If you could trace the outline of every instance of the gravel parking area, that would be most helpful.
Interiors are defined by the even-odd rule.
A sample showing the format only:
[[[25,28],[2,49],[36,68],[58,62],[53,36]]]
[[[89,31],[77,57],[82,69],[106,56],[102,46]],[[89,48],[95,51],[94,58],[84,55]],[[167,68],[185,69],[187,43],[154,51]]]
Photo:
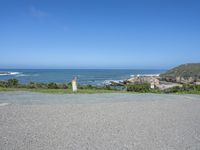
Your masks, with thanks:
[[[200,96],[196,95],[179,95],[145,94],[57,94],[48,94],[28,92],[0,92],[0,149],[5,150],[17,149],[20,150],[28,150],[33,149],[42,150],[46,149],[51,150],[61,149],[74,150],[84,150],[88,149],[111,150],[131,149],[142,150],[196,150],[200,149]]]

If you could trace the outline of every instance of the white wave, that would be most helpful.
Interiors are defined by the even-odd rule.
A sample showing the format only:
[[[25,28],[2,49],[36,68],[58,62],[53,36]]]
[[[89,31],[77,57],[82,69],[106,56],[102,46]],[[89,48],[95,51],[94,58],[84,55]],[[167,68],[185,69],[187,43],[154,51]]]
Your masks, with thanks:
[[[30,76],[35,77],[40,75],[38,74],[26,74],[20,73],[15,75],[17,76],[15,77],[26,77]]]
[[[19,72],[0,72],[0,76],[4,76],[13,75],[17,75],[21,73]]]
[[[29,76],[31,75],[23,74],[18,74],[15,76],[20,77]]]
[[[113,82],[118,83],[123,82],[123,80],[107,80],[103,81],[103,84],[106,85],[110,85],[112,81]]]
[[[12,75],[17,75],[21,73],[19,72],[9,72],[11,76]]]
[[[4,106],[9,105],[9,103],[0,103],[0,106]]]
[[[139,74],[135,75],[131,75],[131,77],[137,77],[135,76],[139,77],[141,76],[144,77],[142,76],[153,77],[157,77],[161,74]]]

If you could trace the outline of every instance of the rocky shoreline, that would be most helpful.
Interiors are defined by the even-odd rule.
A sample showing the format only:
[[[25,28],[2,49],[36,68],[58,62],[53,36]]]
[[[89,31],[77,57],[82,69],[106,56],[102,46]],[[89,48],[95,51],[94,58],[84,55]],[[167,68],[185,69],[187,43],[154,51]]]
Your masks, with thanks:
[[[171,69],[164,73],[159,75],[160,76],[134,76],[122,82],[111,82],[110,85],[115,86],[125,86],[129,84],[139,84],[148,83],[152,89],[157,88],[161,90],[164,90],[169,88],[178,87],[176,86],[181,87],[185,84],[192,85],[200,85],[200,63],[192,63],[188,64],[184,64],[177,67]]]
[[[171,81],[165,78],[159,77],[161,76],[134,76],[130,78],[121,82],[117,82],[111,81],[110,84],[112,86],[125,86],[129,84],[136,84],[149,83],[152,89],[157,88],[161,90],[164,90],[170,88],[180,86],[178,87],[182,87],[183,84],[189,84],[196,85],[200,85],[200,82],[193,79],[191,77],[187,79],[185,78],[178,77],[176,78],[180,80]]]

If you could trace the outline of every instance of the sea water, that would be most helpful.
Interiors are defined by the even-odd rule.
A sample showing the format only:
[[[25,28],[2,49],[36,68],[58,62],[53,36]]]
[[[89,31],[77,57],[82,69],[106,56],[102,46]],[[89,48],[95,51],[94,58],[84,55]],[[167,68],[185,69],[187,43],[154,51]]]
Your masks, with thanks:
[[[158,76],[159,74],[164,72],[165,70],[160,69],[156,70],[149,70],[141,69],[133,70],[135,69],[130,70],[124,69],[0,69],[0,80],[6,80],[11,78],[15,78],[19,80],[21,83],[38,82],[49,82],[64,83],[68,83],[75,77],[77,77],[78,81],[79,84],[86,85],[102,85],[109,84],[111,80],[112,81],[122,81],[134,76],[143,76],[141,75],[150,76]]]

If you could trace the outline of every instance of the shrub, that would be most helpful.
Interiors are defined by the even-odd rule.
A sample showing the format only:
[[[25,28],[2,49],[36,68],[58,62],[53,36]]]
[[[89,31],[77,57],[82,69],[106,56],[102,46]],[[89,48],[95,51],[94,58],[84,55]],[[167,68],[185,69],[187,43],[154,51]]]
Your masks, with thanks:
[[[46,83],[36,83],[37,88],[41,88],[46,89],[48,88],[48,84]]]
[[[11,88],[16,87],[20,87],[19,81],[18,80],[13,78],[14,79],[9,79],[6,81],[0,81],[0,87]]]
[[[14,79],[8,79],[7,84],[8,87],[17,87],[19,85],[19,81],[18,80],[13,78]]]
[[[81,89],[86,89],[99,90],[117,90],[113,88],[109,85],[103,86],[102,86],[88,85],[78,85],[78,88]]]
[[[52,82],[48,84],[48,88],[51,89],[58,89],[59,88],[57,84]]]
[[[45,89],[49,87],[48,86],[46,83],[44,83],[30,82],[27,86],[27,88],[41,88]]]
[[[179,93],[177,92],[186,93],[184,92],[189,93],[195,93],[200,91],[200,85],[193,85],[189,84],[185,84],[181,87],[178,86],[167,89],[163,92],[168,93]]]
[[[198,91],[200,91],[200,85],[195,85],[195,89]]]
[[[58,88],[61,89],[68,89],[68,86],[65,84],[58,84]]]
[[[174,93],[181,92],[182,91],[182,87],[176,86],[165,90],[164,89],[164,93]]]
[[[86,85],[86,89],[93,89],[96,88],[91,85]]]
[[[127,91],[142,92],[140,93],[150,92],[150,84],[148,83],[137,83],[135,84],[131,84],[127,85]]]
[[[78,88],[81,89],[96,89],[96,87],[91,85],[82,85],[78,84]]]
[[[7,87],[8,86],[6,81],[0,81],[0,87]]]
[[[111,86],[109,85],[107,85],[103,88],[106,90],[112,90]]]
[[[65,85],[69,88],[73,87],[72,86],[72,82],[69,82]]]
[[[27,86],[29,88],[37,88],[35,83],[34,82],[30,82]]]
[[[186,91],[190,91],[195,89],[195,86],[194,85],[184,84],[182,88],[182,90]]]

